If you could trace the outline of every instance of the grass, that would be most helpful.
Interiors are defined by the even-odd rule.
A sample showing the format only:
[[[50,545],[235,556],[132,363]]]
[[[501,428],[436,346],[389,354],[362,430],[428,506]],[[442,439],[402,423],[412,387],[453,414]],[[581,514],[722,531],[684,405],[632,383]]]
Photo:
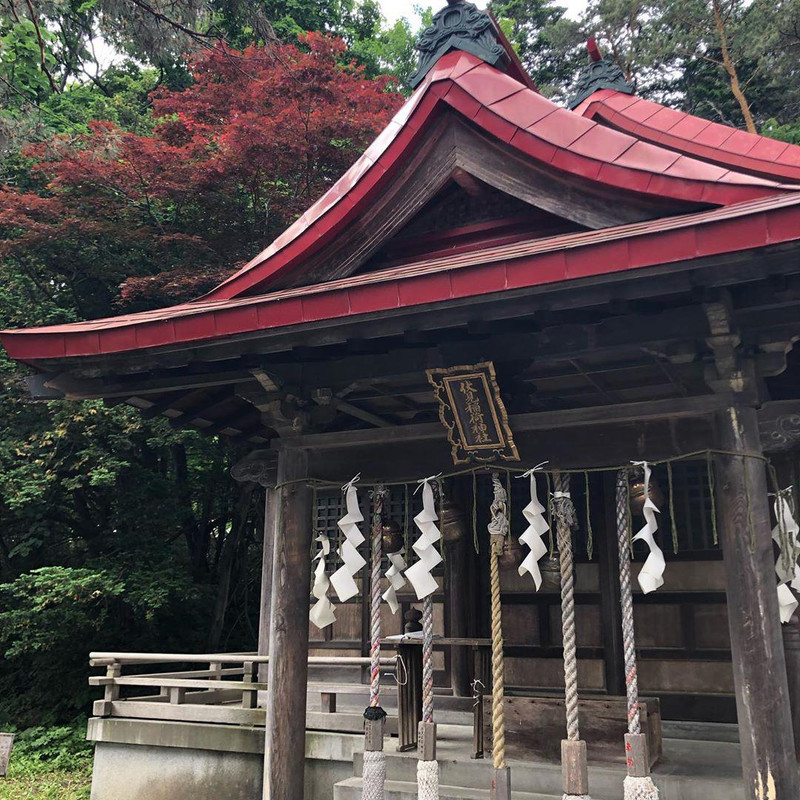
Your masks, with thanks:
[[[48,728],[33,728],[18,734],[8,771],[7,779],[0,778],[0,800],[88,800],[90,793],[92,754],[91,747],[84,740],[84,725]]]

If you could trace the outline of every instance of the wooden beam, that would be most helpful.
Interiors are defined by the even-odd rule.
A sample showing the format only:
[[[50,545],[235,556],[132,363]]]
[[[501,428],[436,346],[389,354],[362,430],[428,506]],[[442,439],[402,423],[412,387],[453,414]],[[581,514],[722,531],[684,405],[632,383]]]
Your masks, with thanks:
[[[354,404],[341,400],[337,398],[333,398],[330,403],[338,410],[348,415],[366,422],[378,428],[383,428],[394,427],[393,423],[377,415],[360,408]]]
[[[795,758],[788,686],[778,606],[765,464],[757,457],[761,452],[757,415],[754,409],[737,403],[717,414],[718,446],[725,451],[746,454],[741,457],[717,455],[717,506],[727,585],[727,600],[745,791],[747,800],[760,800],[798,797],[797,762]]]
[[[461,168],[454,169],[451,177],[458,185],[461,189],[469,195],[475,197],[480,196],[482,189],[480,182],[467,172]]]
[[[312,495],[310,487],[302,482],[308,475],[308,455],[304,450],[284,448],[280,451],[278,468],[280,523],[275,532],[271,596],[271,618],[268,704],[264,769],[264,800],[304,800],[305,734],[309,623],[309,590],[311,575],[310,551],[312,538]]]
[[[212,422],[205,415],[215,409],[220,405],[233,398],[233,385],[229,384],[207,396],[198,403],[182,410],[180,416],[172,418],[169,423],[171,427],[176,428],[184,427],[188,424],[193,424],[201,420]]]
[[[589,425],[600,425],[612,423],[705,416],[724,408],[730,401],[726,395],[704,395],[695,397],[604,406],[514,415],[510,416],[510,426],[515,433],[530,431],[566,428]],[[316,450],[349,448],[375,444],[384,444],[425,440],[444,440],[447,436],[441,423],[424,423],[371,430],[353,431],[306,435],[285,440],[293,447],[302,447]]]

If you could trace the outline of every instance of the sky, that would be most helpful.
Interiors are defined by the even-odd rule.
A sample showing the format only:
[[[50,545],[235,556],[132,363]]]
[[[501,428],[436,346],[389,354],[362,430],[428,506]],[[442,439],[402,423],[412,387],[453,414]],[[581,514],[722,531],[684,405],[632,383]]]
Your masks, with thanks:
[[[417,19],[413,9],[415,5],[430,6],[437,10],[439,5],[444,6],[444,2],[434,2],[430,0],[379,0],[383,13],[391,23],[404,16],[412,21]],[[568,15],[575,18],[586,5],[586,0],[561,0],[560,4],[568,9]],[[477,0],[476,5],[483,7],[487,4],[481,0]]]

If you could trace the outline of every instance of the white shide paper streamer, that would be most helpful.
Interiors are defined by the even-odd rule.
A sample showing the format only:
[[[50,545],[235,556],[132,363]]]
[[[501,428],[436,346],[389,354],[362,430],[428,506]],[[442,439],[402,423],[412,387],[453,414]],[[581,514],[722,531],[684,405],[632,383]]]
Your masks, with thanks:
[[[775,568],[780,582],[777,590],[781,623],[786,624],[791,620],[798,607],[798,601],[792,589],[800,590],[800,567],[797,562],[787,565],[783,549],[784,545],[788,544],[798,553],[800,526],[794,516],[788,498],[791,494],[791,488],[778,493],[775,497],[774,506],[775,516],[778,522],[772,532],[773,540],[778,544],[779,552]]]
[[[433,490],[431,482],[436,476],[425,479],[419,482],[423,489],[423,510],[413,519],[421,534],[412,547],[419,558],[417,562],[407,569],[405,574],[415,591],[418,599],[422,600],[435,592],[439,586],[430,571],[444,560],[434,545],[442,536],[436,524],[438,518],[435,509]]]
[[[404,558],[405,548],[396,553],[391,553],[387,555],[390,565],[385,574],[390,586],[381,598],[388,604],[393,615],[397,613],[399,606],[396,593],[407,583],[401,572],[406,569],[406,564]]]
[[[542,577],[539,565],[540,559],[549,551],[543,540],[543,536],[550,528],[545,516],[545,507],[539,502],[535,474],[548,462],[544,462],[523,474],[521,478],[530,477],[530,502],[523,510],[523,514],[529,526],[519,538],[520,542],[528,546],[530,550],[518,569],[519,576],[529,573],[533,579],[536,591],[540,590],[542,583]]]
[[[659,510],[650,498],[650,491],[651,469],[647,462],[631,462],[637,466],[642,466],[644,473],[644,494],[645,500],[643,510],[645,521],[644,527],[633,537],[633,541],[644,541],[650,549],[650,554],[638,576],[638,582],[644,594],[648,594],[660,588],[664,583],[663,575],[665,570],[665,561],[663,553],[655,540],[655,535],[659,529],[656,514]]]
[[[317,565],[314,571],[314,581],[312,592],[317,601],[311,609],[309,616],[310,620],[317,628],[322,629],[332,624],[336,619],[334,612],[335,608],[327,596],[330,582],[326,574],[326,558],[329,554],[331,548],[328,536],[321,532],[316,540],[320,545],[320,549],[315,558]]]
[[[346,514],[336,523],[346,538],[338,552],[343,562],[342,566],[330,577],[330,582],[333,586],[340,601],[345,602],[359,593],[359,589],[353,578],[366,563],[365,559],[356,549],[364,542],[365,538],[357,525],[365,520],[359,508],[357,492],[355,484],[359,479],[359,474],[341,489],[346,496]]]

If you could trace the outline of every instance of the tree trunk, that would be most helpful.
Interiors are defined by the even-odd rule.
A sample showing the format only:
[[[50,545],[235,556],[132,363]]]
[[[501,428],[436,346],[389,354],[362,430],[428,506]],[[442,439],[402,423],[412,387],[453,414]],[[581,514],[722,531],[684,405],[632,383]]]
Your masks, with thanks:
[[[750,107],[740,83],[736,66],[731,56],[729,47],[728,38],[722,11],[720,0],[713,0],[714,21],[721,48],[723,66],[728,74],[732,93],[738,102],[744,118],[748,132],[754,134],[758,134]]]
[[[225,540],[220,558],[218,572],[218,586],[213,615],[209,633],[208,647],[213,653],[218,650],[224,629],[225,620],[231,593],[232,578],[239,548],[248,519],[250,504],[255,485],[249,483],[243,487],[234,511],[230,532]]]

